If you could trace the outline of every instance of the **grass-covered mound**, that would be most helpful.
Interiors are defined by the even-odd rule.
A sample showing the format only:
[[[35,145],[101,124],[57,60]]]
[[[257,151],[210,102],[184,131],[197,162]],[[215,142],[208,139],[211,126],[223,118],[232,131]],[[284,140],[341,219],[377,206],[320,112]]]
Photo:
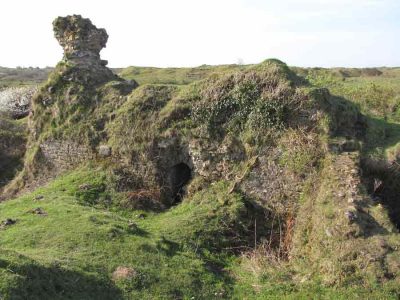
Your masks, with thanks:
[[[363,178],[359,172],[359,158],[396,156],[395,150],[388,151],[397,141],[397,134],[387,134],[382,142],[378,138],[381,133],[396,132],[396,124],[378,113],[362,115],[370,108],[349,97],[343,89],[335,95],[327,89],[370,77],[348,77],[343,81],[322,80],[325,71],[309,71],[303,78],[279,60],[268,60],[258,65],[217,68],[208,76],[208,69],[194,82],[156,80],[157,84],[136,85],[116,77],[105,81],[90,70],[63,63],[59,64],[34,100],[29,139],[24,169],[8,189],[15,191],[27,183],[49,181],[50,185],[1,204],[0,220],[4,220],[0,234],[0,294],[8,298],[34,298],[113,299],[117,298],[171,299],[266,298],[271,297],[314,298],[323,295],[327,298],[360,297],[366,291],[377,297],[395,296],[399,267],[396,259],[399,236],[389,217],[394,211],[393,193],[370,194],[368,183],[379,178]],[[67,175],[54,179],[58,167],[48,165],[41,146],[49,140],[76,142],[93,152],[92,160],[71,165]],[[125,75],[141,83],[142,70]],[[188,76],[185,70],[175,70],[174,76]],[[166,70],[151,70],[165,76]]]

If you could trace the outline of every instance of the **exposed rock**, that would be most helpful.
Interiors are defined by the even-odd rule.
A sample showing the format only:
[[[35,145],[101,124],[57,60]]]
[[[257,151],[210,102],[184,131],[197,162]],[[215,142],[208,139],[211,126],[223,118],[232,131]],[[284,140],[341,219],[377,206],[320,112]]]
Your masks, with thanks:
[[[328,237],[332,237],[332,233],[330,229],[326,228],[328,229],[325,229],[325,232]]]
[[[60,17],[56,18],[53,23],[53,28],[55,36],[59,43],[63,47],[64,53],[64,61],[73,67],[77,67],[80,72],[74,72],[70,69],[63,75],[64,79],[68,81],[81,82],[87,84],[98,84],[113,80],[123,81],[106,67],[107,61],[100,59],[100,52],[106,45],[108,38],[105,29],[100,29],[93,25],[89,19],[83,18],[79,15],[71,15],[73,16]]]
[[[98,154],[102,157],[107,157],[111,156],[111,147],[106,145],[100,145],[99,147]]]
[[[246,157],[245,149],[243,144],[239,140],[234,137],[229,136],[221,143],[204,143],[204,141],[198,140],[193,140],[189,143],[189,147],[188,151],[190,155],[195,173],[205,177],[225,177],[229,172],[228,165],[233,162],[243,161]]]
[[[56,38],[64,50],[64,58],[67,60],[87,61],[91,60],[94,62],[100,62],[100,50],[105,47],[108,39],[108,36],[105,29],[99,29],[94,26],[89,19],[82,18],[80,15],[72,15],[74,16],[59,17],[53,21],[53,27]],[[101,63],[105,66],[105,62]]]
[[[346,211],[345,214],[348,218],[350,222],[352,222],[356,220],[357,218],[357,216],[355,212],[351,211]]]
[[[138,228],[137,224],[132,220],[129,220],[128,222],[128,226],[129,230],[134,231],[136,231]]]
[[[93,158],[94,156],[89,147],[83,144],[78,143],[71,140],[57,140],[49,139],[44,141],[40,144],[40,148],[42,156],[46,161],[48,166],[57,167],[57,172],[61,172],[67,170],[81,162],[89,160]]]
[[[46,212],[40,207],[33,209],[30,211],[33,215],[34,214],[42,216],[47,216],[47,212]]]
[[[37,91],[37,86],[31,87],[13,87],[5,89],[0,92],[0,111],[10,115],[12,118],[17,119],[22,118],[28,115],[31,110],[31,101],[33,96]]]
[[[139,219],[145,219],[146,217],[146,215],[142,213],[135,216]]]
[[[13,225],[17,222],[17,220],[8,218],[8,219],[5,220],[0,223],[0,229],[4,229],[6,227]]]
[[[89,189],[93,188],[93,186],[89,184],[85,183],[83,185],[82,183],[79,187],[80,190],[84,191],[91,190]]]

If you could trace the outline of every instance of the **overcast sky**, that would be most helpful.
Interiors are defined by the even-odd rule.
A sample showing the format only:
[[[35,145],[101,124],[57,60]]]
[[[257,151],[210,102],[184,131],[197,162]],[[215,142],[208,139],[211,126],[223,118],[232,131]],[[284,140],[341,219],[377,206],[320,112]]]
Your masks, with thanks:
[[[108,60],[111,67],[125,67],[129,65],[167,67],[196,66],[204,64],[258,63],[267,58],[279,58],[290,65],[331,67],[336,66],[361,67],[382,66],[400,66],[400,0],[144,0],[140,1],[132,0],[3,0],[1,4],[0,31],[0,66],[54,66],[62,57],[62,50],[53,36],[51,22],[56,17],[71,14],[78,14],[91,19],[95,25],[106,29],[110,37],[106,48],[102,52],[102,58]]]

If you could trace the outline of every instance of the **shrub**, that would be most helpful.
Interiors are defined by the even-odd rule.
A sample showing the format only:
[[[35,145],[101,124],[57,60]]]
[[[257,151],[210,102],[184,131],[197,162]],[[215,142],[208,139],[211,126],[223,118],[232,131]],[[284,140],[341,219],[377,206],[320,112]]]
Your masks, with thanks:
[[[161,195],[160,190],[156,189],[148,190],[142,189],[127,193],[127,198],[121,201],[120,205],[123,207],[128,209],[139,210],[161,211],[165,208],[161,201]]]
[[[109,204],[109,200],[110,198],[106,192],[106,186],[104,183],[100,182],[95,182],[97,183],[88,184],[84,184],[80,185],[78,190],[76,191],[75,195],[79,203],[85,205]]]
[[[223,133],[224,131],[233,132],[241,131],[247,129],[267,130],[274,129],[281,129],[285,127],[288,113],[291,109],[292,99],[295,91],[290,82],[280,72],[279,68],[270,67],[262,70],[263,71],[255,70],[233,74],[220,78],[212,78],[205,82],[205,87],[202,93],[202,100],[192,109],[192,117],[196,123],[201,124],[206,127],[209,135],[217,135]]]

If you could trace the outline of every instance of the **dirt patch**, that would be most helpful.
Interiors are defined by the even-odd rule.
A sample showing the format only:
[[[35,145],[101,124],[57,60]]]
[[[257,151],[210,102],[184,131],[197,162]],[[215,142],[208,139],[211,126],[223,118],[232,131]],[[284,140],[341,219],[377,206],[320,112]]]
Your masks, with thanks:
[[[138,273],[134,269],[129,267],[120,266],[113,272],[112,277],[114,281],[115,281],[132,278],[136,277]]]

